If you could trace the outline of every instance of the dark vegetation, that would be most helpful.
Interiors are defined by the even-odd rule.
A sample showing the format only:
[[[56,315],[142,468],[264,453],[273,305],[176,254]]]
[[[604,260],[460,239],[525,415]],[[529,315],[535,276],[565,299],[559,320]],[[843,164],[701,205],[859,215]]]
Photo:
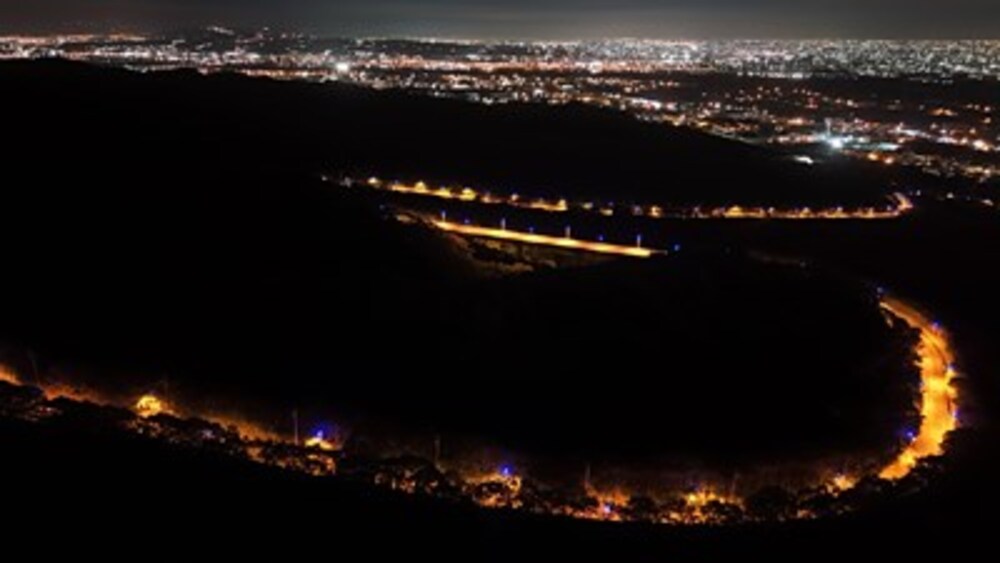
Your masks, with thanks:
[[[889,174],[877,167],[842,162],[823,167],[804,167],[764,148],[723,140],[693,130],[641,123],[623,114],[575,105],[557,108],[536,105],[486,106],[414,96],[398,92],[375,92],[342,85],[288,84],[229,76],[197,81],[191,71],[139,76],[120,71],[47,62],[5,64],[4,79],[12,95],[30,95],[37,104],[50,102],[44,118],[81,128],[80,142],[95,128],[130,136],[139,146],[148,140],[169,135],[190,156],[228,158],[234,166],[247,162],[281,164],[283,173],[338,170],[361,177],[371,174],[392,178],[447,182],[527,195],[586,197],[617,201],[630,199],[671,204],[792,206],[882,204],[886,193],[899,189]],[[99,109],[111,107],[131,115],[130,121],[114,124],[100,121]],[[218,145],[222,142],[237,142],[240,152]]]
[[[364,128],[350,121],[369,114],[376,124],[402,106],[427,104],[449,114],[444,123],[463,123],[482,108],[316,86],[183,74],[145,76],[45,61],[4,67],[7,97],[22,110],[8,126],[10,163],[6,173],[4,257],[14,273],[2,281],[9,303],[1,323],[7,340],[30,348],[54,369],[81,370],[140,392],[169,376],[179,396],[237,397],[273,406],[283,428],[292,405],[321,407],[327,417],[352,422],[387,419],[415,430],[467,435],[517,451],[580,459],[632,461],[682,454],[725,465],[891,447],[914,423],[908,419],[915,375],[909,364],[909,335],[889,332],[870,291],[812,271],[759,264],[711,252],[643,265],[631,262],[492,281],[476,279],[443,239],[418,227],[397,226],[366,205],[316,180],[307,166],[309,159],[342,158],[366,145]],[[531,109],[517,119],[552,119]],[[530,159],[518,169],[525,175],[538,170]],[[595,112],[596,122],[624,123]]]
[[[6,546],[41,549],[38,534],[60,537],[44,547],[47,553],[81,554],[99,549],[103,557],[135,557],[136,550],[156,544],[157,554],[218,553],[231,557],[272,551],[285,557],[315,554],[317,548],[363,554],[374,561],[428,555],[443,561],[505,561],[542,556],[583,560],[655,561],[669,556],[703,560],[760,555],[779,560],[839,560],[862,551],[870,557],[970,557],[986,547],[978,523],[988,512],[991,497],[974,486],[990,477],[989,471],[961,464],[988,445],[969,435],[954,443],[952,456],[939,465],[928,487],[917,494],[907,487],[871,482],[859,488],[849,501],[867,509],[847,516],[818,521],[751,525],[723,528],[677,528],[639,524],[603,524],[508,511],[494,511],[420,496],[403,496],[344,480],[311,478],[239,460],[212,449],[173,446],[113,430],[118,418],[113,412],[67,408],[66,415],[35,424],[0,418],[7,506],[15,511],[7,528]],[[748,509],[761,514],[785,511],[789,499],[777,489],[755,497]],[[116,539],[95,547],[94,538],[114,533]],[[642,501],[630,504],[630,510],[643,511]]]

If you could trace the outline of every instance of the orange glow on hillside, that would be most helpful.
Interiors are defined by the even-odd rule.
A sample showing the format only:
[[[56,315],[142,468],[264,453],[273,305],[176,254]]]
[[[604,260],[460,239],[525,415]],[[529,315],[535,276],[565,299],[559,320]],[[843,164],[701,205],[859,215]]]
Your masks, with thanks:
[[[102,396],[102,395],[92,389],[83,386],[64,383],[50,383],[40,386],[45,396],[48,400],[52,400],[60,398],[99,405],[106,405],[111,403]]]
[[[584,486],[585,497],[565,497],[573,502],[539,504],[532,498],[539,483],[509,464],[492,469],[480,464],[475,469],[458,471],[453,482],[466,498],[485,508],[523,509],[584,519],[608,521],[643,521],[682,525],[720,525],[759,517],[752,512],[747,513],[747,499],[754,489],[738,490],[734,484],[724,493],[704,480],[698,489],[632,490],[611,487],[598,489],[591,485],[589,468]],[[849,474],[828,466],[822,477],[812,482],[834,498],[854,488],[863,477],[874,475],[890,481],[906,477],[925,458],[942,454],[948,434],[959,427],[957,373],[953,366],[955,355],[947,333],[911,305],[889,296],[879,302],[889,322],[903,322],[920,332],[915,349],[922,384],[919,399],[922,418],[920,429],[891,462],[863,473]],[[263,429],[257,424],[240,417],[195,414],[193,407],[181,409],[156,395],[146,394],[126,406],[137,416],[145,420],[137,425],[132,417],[125,427],[152,436],[169,436],[178,441],[186,438],[170,418],[154,418],[158,415],[199,418],[236,431],[243,441],[234,441],[231,435],[207,428],[186,439],[198,446],[206,440],[221,439],[234,454],[257,462],[312,475],[328,476],[335,474],[341,453],[347,438],[339,434],[328,436],[320,431],[307,439],[302,448],[298,441]],[[403,492],[432,494],[437,485],[426,485],[418,463],[415,468],[386,469],[374,474],[373,483]],[[126,408],[119,395],[105,394],[80,386],[51,382],[38,386],[48,401],[58,398]],[[528,237],[523,233],[442,223],[437,227],[487,237],[479,232],[503,233],[505,237]],[[29,401],[24,420],[40,420],[61,410],[59,403],[31,407]],[[0,366],[0,381],[19,386],[26,384],[9,368]],[[782,519],[805,519],[817,516],[807,508],[778,517]],[[562,242],[557,246],[598,244],[552,237],[538,237]],[[652,495],[658,503],[653,509],[645,508],[647,497],[632,495]],[[790,482],[776,482],[777,486],[788,487]],[[28,393],[23,396],[38,397],[38,393]]]
[[[589,483],[585,483],[584,487],[587,497],[596,501],[595,505],[584,510],[570,512],[571,516],[585,519],[611,521],[623,521],[622,509],[627,507],[631,499],[631,494],[617,487],[609,490],[600,490]]]
[[[18,386],[23,385],[18,377],[13,371],[8,368],[4,366],[0,365],[0,381],[13,385]]]
[[[708,488],[703,488],[684,495],[685,508],[683,512],[672,515],[675,522],[686,524],[697,524],[712,523],[710,515],[707,510],[712,505],[727,505],[743,507],[743,499],[738,497],[724,495]]]
[[[305,447],[319,449],[325,451],[334,451],[340,449],[339,445],[332,441],[326,438],[323,432],[319,432],[309,438],[304,442]]]
[[[832,492],[843,492],[852,489],[857,483],[857,479],[851,476],[843,474],[838,474],[831,479],[827,486],[827,489]]]
[[[709,489],[703,489],[689,493],[683,497],[687,506],[693,508],[699,508],[707,506],[710,502],[729,502],[733,500],[723,496]]]
[[[146,418],[170,412],[163,400],[152,394],[146,394],[139,398],[136,403],[133,410],[141,417]]]
[[[518,497],[521,493],[523,481],[522,477],[512,472],[493,471],[484,473],[467,473],[463,475],[463,481],[466,489],[475,489],[484,485],[493,486],[486,494],[473,496],[474,500],[478,505],[488,508],[518,508],[522,505]]]
[[[220,414],[206,414],[203,418],[207,421],[235,431],[244,439],[250,441],[272,442],[279,443],[290,442],[291,438],[287,438],[256,423],[246,419],[238,415]]]

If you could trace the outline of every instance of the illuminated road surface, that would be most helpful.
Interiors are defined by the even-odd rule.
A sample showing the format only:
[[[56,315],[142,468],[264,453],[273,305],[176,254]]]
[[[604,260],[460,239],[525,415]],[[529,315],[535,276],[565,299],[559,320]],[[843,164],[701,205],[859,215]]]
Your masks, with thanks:
[[[921,409],[922,421],[919,431],[910,443],[893,462],[881,470],[879,476],[885,479],[898,479],[907,475],[916,465],[920,459],[931,456],[941,455],[947,435],[958,427],[957,397],[958,391],[954,384],[957,373],[953,367],[954,355],[946,333],[914,308],[896,299],[885,298],[880,305],[893,316],[902,320],[911,327],[920,331],[920,341],[917,347],[922,384],[921,393]]]
[[[582,251],[639,258],[648,258],[654,254],[663,252],[632,246],[627,246],[598,242],[586,241],[565,237],[559,237],[492,228],[465,225],[442,221],[434,221],[432,225],[442,230],[468,236],[488,238],[537,245],[549,246]]]
[[[890,195],[891,205],[885,208],[863,207],[848,209],[837,207],[814,209],[807,207],[782,209],[738,206],[704,208],[700,207],[669,211],[658,205],[631,205],[617,209],[613,204],[603,205],[582,201],[570,201],[566,199],[548,200],[537,198],[523,198],[517,194],[503,195],[474,190],[468,187],[463,188],[433,187],[421,181],[411,185],[400,182],[389,182],[373,177],[364,182],[347,179],[348,185],[366,186],[371,189],[388,191],[400,194],[490,205],[502,205],[516,208],[538,210],[559,213],[572,209],[609,216],[621,214],[633,216],[645,216],[657,219],[731,219],[754,220],[879,220],[896,219],[914,210],[913,202],[904,194],[897,192]]]

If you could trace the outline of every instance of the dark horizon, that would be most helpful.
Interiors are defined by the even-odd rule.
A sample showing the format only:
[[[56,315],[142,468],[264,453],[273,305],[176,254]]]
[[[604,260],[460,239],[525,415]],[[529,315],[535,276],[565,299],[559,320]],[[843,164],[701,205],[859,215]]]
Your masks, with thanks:
[[[485,0],[424,0],[401,2],[394,0],[350,0],[335,2],[320,0],[259,0],[248,5],[229,0],[98,0],[86,3],[73,0],[41,0],[31,3],[0,6],[0,33],[25,34],[126,31],[157,32],[211,25],[245,28],[269,26],[322,36],[361,37],[379,36],[493,40],[559,40],[616,38],[673,39],[981,39],[1000,38],[1000,4],[986,0],[955,0],[946,6],[930,0],[882,0],[835,2],[827,0],[751,0],[740,2],[733,0],[627,0],[615,3],[604,0],[545,0],[540,2]]]

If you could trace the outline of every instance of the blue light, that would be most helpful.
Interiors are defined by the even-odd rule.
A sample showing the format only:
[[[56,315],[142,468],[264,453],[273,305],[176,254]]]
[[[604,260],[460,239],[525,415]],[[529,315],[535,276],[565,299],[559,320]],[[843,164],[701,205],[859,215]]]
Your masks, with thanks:
[[[603,234],[598,236],[598,241],[600,242],[604,242],[605,239]]]
[[[673,245],[673,251],[676,252],[680,252],[682,247],[681,244],[678,243]]]
[[[314,425],[309,435],[318,440],[326,440],[339,435],[340,434],[338,426],[334,423],[325,422]]]
[[[505,465],[500,468],[500,475],[505,478],[510,478],[513,474],[513,470],[509,465]]]

